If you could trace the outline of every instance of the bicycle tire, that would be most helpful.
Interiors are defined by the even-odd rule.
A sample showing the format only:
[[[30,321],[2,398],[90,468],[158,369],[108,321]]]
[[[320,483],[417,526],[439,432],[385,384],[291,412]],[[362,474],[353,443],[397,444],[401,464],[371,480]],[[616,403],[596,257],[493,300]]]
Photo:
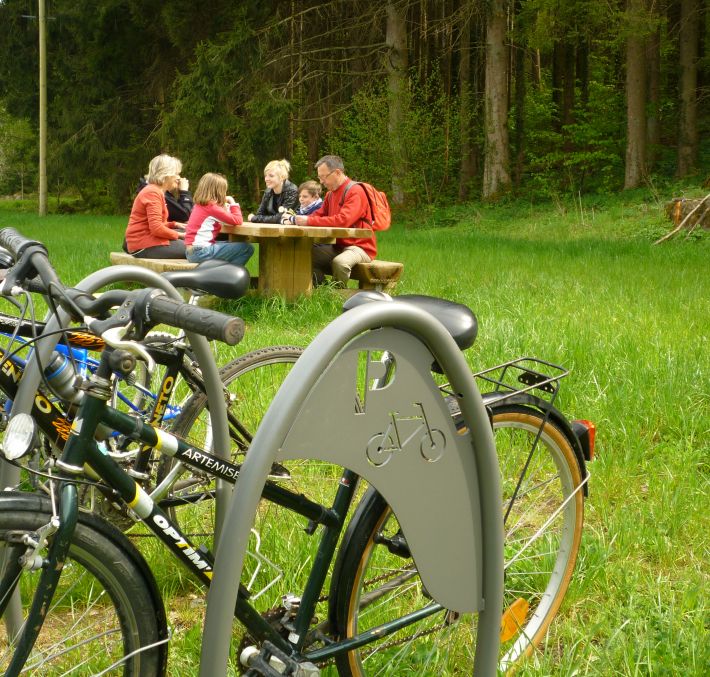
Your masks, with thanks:
[[[23,674],[74,674],[81,675],[110,673],[133,677],[155,677],[166,672],[168,629],[163,605],[151,572],[141,555],[119,530],[93,515],[81,513],[57,589],[34,648],[24,667]],[[36,534],[37,530],[48,523],[52,514],[49,500],[39,495],[4,491],[0,496],[0,546],[8,561],[26,551],[26,546],[17,544],[17,533]],[[39,573],[21,570],[19,585],[23,617],[30,605]],[[0,665],[4,672],[12,654],[6,622],[0,625]],[[110,667],[117,662],[125,661],[122,669]]]
[[[493,412],[492,421],[501,462],[503,492],[510,494],[511,478],[520,474],[513,470],[532,446],[521,444],[519,431],[528,443],[541,430],[540,460],[530,464],[523,491],[512,505],[506,529],[506,583],[504,617],[510,621],[512,605],[524,588],[530,611],[515,629],[515,634],[501,645],[500,670],[505,671],[518,661],[531,653],[545,633],[556,613],[569,585],[579,549],[583,518],[583,493],[580,489],[581,473],[570,444],[559,429],[534,408],[515,406],[497,406]],[[331,589],[329,614],[341,640],[425,606],[431,602],[418,577],[395,518],[386,502],[374,489],[370,489],[355,512],[337,559]],[[472,615],[454,615],[444,610],[413,626],[336,658],[339,675],[347,676],[390,674],[462,674],[473,669],[476,618]],[[530,559],[515,559],[520,531],[532,537],[555,509],[527,513],[527,504],[534,496],[535,488],[553,497],[558,505],[569,499],[557,520],[528,546]],[[554,561],[546,574],[534,552],[549,553],[550,538],[554,552]],[[547,482],[536,482],[542,472]],[[551,491],[554,485],[560,498]]]
[[[231,462],[240,463],[266,411],[282,382],[303,351],[295,346],[274,346],[253,351],[229,363],[219,370],[228,407],[229,431],[232,447],[230,454]],[[185,468],[169,494],[167,504],[177,499],[193,504],[180,509],[168,508],[167,512],[191,535],[209,536],[212,532],[214,522],[213,497],[214,481],[210,476]],[[188,400],[171,428],[172,433],[207,451],[213,450],[207,398],[203,392],[197,392]],[[165,455],[159,460],[156,483],[160,484],[178,461]]]
[[[250,604],[281,631],[285,631],[281,621],[288,616],[284,603],[296,591],[303,590],[320,541],[321,530],[300,514],[269,500],[262,500],[256,512],[240,583],[250,592]],[[246,438],[236,429],[234,420],[230,418],[231,458],[238,463],[243,459],[251,439],[284,378],[303,351],[299,348],[277,346],[257,350],[223,367],[220,373],[229,392],[237,395],[230,403],[240,423],[247,431]],[[343,467],[323,461],[308,459],[293,459],[273,466],[271,481],[287,490],[329,507],[341,483]],[[200,477],[186,471],[180,487],[172,494],[179,497],[182,492],[204,492],[205,500],[172,511],[174,518],[189,537],[210,546],[214,527],[214,502],[209,495],[211,484],[199,484]],[[207,427],[203,420],[207,413],[206,397],[197,395],[184,409],[172,432],[202,448]],[[245,628],[235,626],[240,649],[255,642]],[[327,614],[327,598],[321,598],[317,603],[313,618],[325,618]],[[173,459],[168,459],[158,478],[163,478],[173,464]],[[245,394],[242,402],[238,397],[239,391]]]
[[[517,405],[493,405],[492,421],[501,470],[505,523],[505,584],[503,621],[515,621],[515,635],[501,643],[500,669],[506,670],[532,653],[544,636],[557,613],[571,581],[581,541],[584,515],[584,493],[582,489],[582,471],[570,442],[561,429],[542,412],[534,408]],[[531,445],[524,443],[516,443],[516,439],[533,440],[539,433],[540,439],[521,489],[513,502],[514,482],[510,479],[520,475],[512,468],[522,468]],[[562,510],[536,539],[536,534],[557,510]],[[515,603],[528,609],[524,619],[513,610]],[[520,542],[531,544],[521,557]]]

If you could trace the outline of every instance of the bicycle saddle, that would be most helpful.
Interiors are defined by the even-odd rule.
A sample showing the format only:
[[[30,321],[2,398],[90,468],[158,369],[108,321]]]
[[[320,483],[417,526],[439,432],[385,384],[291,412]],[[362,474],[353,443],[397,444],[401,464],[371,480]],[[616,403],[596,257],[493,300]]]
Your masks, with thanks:
[[[343,311],[368,303],[378,301],[387,301],[395,303],[405,303],[419,308],[429,313],[438,319],[451,335],[460,349],[464,350],[472,345],[476,339],[478,327],[476,316],[466,305],[440,298],[415,294],[392,297],[384,292],[370,291],[362,291],[349,298],[343,305]]]
[[[250,277],[246,268],[215,259],[211,259],[200,264],[192,270],[180,271],[168,271],[161,275],[175,287],[192,289],[224,298],[231,299],[236,299],[244,296],[249,287]]]

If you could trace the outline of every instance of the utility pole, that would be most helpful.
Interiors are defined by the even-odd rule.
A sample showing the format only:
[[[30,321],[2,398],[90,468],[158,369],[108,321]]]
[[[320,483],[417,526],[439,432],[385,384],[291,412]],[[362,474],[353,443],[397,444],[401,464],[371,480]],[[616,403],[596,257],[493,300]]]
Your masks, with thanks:
[[[39,216],[47,216],[47,184],[46,161],[47,135],[47,78],[46,55],[46,0],[38,0],[39,46]]]

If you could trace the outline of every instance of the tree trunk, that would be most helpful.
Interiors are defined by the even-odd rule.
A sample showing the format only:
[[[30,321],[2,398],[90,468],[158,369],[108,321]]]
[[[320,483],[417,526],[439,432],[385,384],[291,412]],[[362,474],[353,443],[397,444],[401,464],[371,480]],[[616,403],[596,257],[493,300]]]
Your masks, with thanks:
[[[540,49],[535,49],[532,59],[533,71],[533,81],[536,90],[540,90],[542,83],[542,59]]]
[[[470,83],[471,79],[471,57],[470,46],[471,22],[468,15],[461,29],[460,46],[459,77],[459,93],[460,107],[459,111],[460,127],[460,146],[461,160],[459,178],[458,197],[461,202],[468,199],[470,195],[470,186],[475,174],[475,163],[472,145],[472,123],[473,117],[471,109],[472,103],[472,96]]]
[[[553,123],[554,127],[557,132],[561,132],[563,99],[562,93],[563,89],[564,57],[564,44],[556,40],[553,45],[551,73],[552,83],[551,82],[552,94],[552,101],[554,106],[553,115]]]
[[[657,152],[661,142],[659,113],[660,105],[661,60],[660,53],[660,42],[661,38],[660,27],[657,27],[648,39],[647,44],[648,88],[647,127],[647,164],[650,172],[653,168]]]
[[[646,78],[645,55],[645,39],[642,29],[642,21],[645,8],[645,0],[628,0],[629,16],[629,34],[627,40],[627,63],[626,84],[627,106],[627,135],[624,189],[639,187],[646,175]]]
[[[576,54],[573,44],[567,41],[565,45],[564,56],[564,71],[562,125],[570,125],[574,123],[575,87]]]
[[[693,173],[697,167],[698,147],[699,142],[697,120],[697,70],[699,23],[700,9],[698,0],[681,0],[681,12],[679,38],[680,81],[680,101],[678,143],[678,158],[677,173],[680,178]]]
[[[407,53],[406,8],[391,1],[387,5],[386,42],[387,46],[386,67],[388,78],[389,109],[388,130],[392,154],[392,202],[397,205],[401,205],[405,202],[404,179],[407,173],[406,145],[404,139],[404,124],[406,101],[407,73]]]
[[[580,100],[583,108],[586,108],[589,101],[589,43],[588,39],[584,38],[577,43],[576,66],[576,79],[579,84],[580,90]]]
[[[515,78],[514,82],[515,90],[515,130],[514,145],[515,149],[514,170],[514,182],[517,190],[521,187],[524,168],[524,150],[525,127],[526,71],[525,67],[526,61],[526,55],[523,45],[519,44],[514,52],[514,64]]]
[[[495,199],[510,190],[511,182],[509,171],[509,141],[507,121],[508,111],[507,73],[508,55],[505,42],[506,32],[506,0],[492,0],[490,4],[486,37],[485,100],[485,151],[482,195],[484,199]]]

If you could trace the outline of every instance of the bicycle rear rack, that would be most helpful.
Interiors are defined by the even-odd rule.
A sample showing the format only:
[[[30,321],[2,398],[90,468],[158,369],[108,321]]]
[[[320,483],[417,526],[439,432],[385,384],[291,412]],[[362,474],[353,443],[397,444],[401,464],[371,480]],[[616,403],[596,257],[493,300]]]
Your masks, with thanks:
[[[477,381],[486,405],[496,404],[518,395],[532,391],[537,391],[535,395],[553,405],[559,390],[559,381],[569,374],[569,370],[559,365],[537,358],[524,356],[472,373]],[[448,383],[440,388],[445,393],[453,395]]]

